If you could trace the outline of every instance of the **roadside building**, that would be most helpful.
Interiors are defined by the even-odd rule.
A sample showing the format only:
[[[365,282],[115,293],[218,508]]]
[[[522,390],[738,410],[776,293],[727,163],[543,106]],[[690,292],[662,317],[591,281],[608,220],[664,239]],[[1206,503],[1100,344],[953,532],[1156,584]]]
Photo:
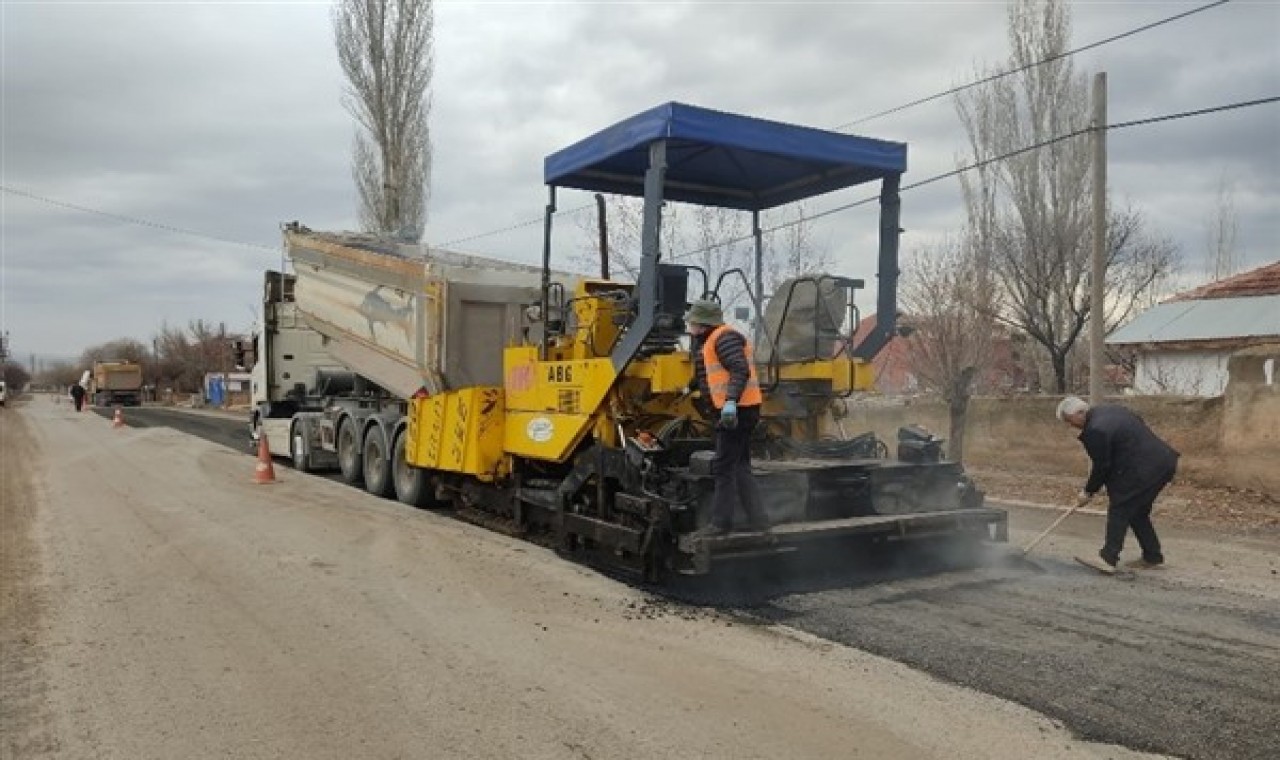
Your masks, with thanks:
[[[1130,356],[1133,368],[1133,392],[1140,394],[1164,394],[1213,397],[1223,394],[1228,378],[1228,361],[1233,353],[1253,346],[1280,341],[1280,260],[1273,263],[1181,293],[1144,312],[1109,336],[1106,343],[1112,352]]]
[[[1029,374],[1024,367],[1026,341],[1001,325],[993,325],[993,333],[988,358],[976,380],[975,393],[1025,393],[1029,387]],[[872,360],[876,390],[883,395],[914,395],[926,392],[914,368],[915,345],[913,336],[895,335]],[[853,337],[853,345],[858,345],[876,326],[876,314],[871,314],[860,321]],[[919,319],[906,315],[899,315],[898,325],[915,325]]]

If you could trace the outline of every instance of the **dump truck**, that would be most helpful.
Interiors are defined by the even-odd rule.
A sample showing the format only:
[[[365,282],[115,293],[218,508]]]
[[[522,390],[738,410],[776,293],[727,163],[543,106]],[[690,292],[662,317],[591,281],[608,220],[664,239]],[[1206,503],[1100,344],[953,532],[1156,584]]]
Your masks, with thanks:
[[[131,361],[95,361],[89,378],[89,398],[95,406],[140,406],[142,401],[143,374],[141,364]]]
[[[983,540],[1007,540],[1006,514],[988,507],[959,464],[942,459],[941,441],[919,428],[902,428],[894,449],[871,434],[832,437],[822,424],[873,383],[871,360],[895,334],[901,175],[906,171],[906,145],[782,123],[670,102],[633,116],[546,157],[543,174],[548,191],[540,266],[516,265],[346,233],[317,233],[296,222],[285,226],[284,241],[293,274],[268,273],[264,313],[271,316],[258,338],[253,435],[266,434],[272,454],[290,457],[299,469],[336,467],[346,481],[415,506],[452,509],[470,520],[548,543],[565,554],[636,571],[651,579],[709,572],[722,558],[774,554],[841,542],[894,541],[941,534]],[[756,471],[774,530],[709,536],[697,529],[707,524],[713,487],[714,431],[703,404],[686,392],[695,373],[682,317],[693,298],[723,299],[733,284],[747,295],[759,346],[755,359],[765,399],[756,439]],[[875,331],[853,344],[864,280],[827,274],[797,276],[765,295],[760,213],[780,205],[867,184],[878,184],[880,216]],[[563,275],[555,270],[553,223],[562,188],[643,198],[640,264],[633,283],[611,279],[605,250],[599,277]],[[756,251],[753,271],[711,273],[670,259],[661,238],[664,207],[671,200],[750,213]]]

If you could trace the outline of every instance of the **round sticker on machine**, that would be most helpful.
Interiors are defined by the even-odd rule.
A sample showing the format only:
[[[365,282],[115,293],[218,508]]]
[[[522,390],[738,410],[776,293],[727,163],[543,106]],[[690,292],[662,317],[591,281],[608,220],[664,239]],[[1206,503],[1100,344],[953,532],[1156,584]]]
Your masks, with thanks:
[[[554,433],[554,424],[549,418],[543,417],[538,417],[529,421],[526,428],[527,437],[531,440],[537,443],[543,443],[550,440]]]

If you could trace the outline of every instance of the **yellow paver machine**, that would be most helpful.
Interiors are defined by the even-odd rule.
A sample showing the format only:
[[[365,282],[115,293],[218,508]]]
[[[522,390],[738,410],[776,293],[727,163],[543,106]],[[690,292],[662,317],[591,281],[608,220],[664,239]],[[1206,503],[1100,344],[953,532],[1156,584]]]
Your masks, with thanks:
[[[560,550],[634,569],[651,578],[709,572],[720,557],[788,552],[850,539],[893,540],[952,533],[984,540],[1006,540],[1006,514],[988,507],[959,464],[943,461],[940,441],[916,429],[901,430],[893,452],[873,435],[829,436],[822,424],[851,394],[872,387],[871,360],[895,334],[900,178],[906,167],[906,145],[670,103],[633,116],[545,158],[544,175],[549,191],[541,268],[498,267],[484,260],[289,227],[285,241],[298,278],[288,289],[268,285],[268,293],[289,291],[290,305],[321,338],[330,363],[352,374],[337,395],[297,382],[291,402],[261,407],[259,416],[289,427],[290,455],[312,467],[329,455],[351,481],[414,505],[451,507],[480,522],[547,539]],[[756,442],[756,467],[774,531],[702,538],[694,532],[708,520],[713,481],[713,428],[687,390],[694,372],[682,319],[691,299],[726,299],[730,285],[752,319],[758,374],[766,398]],[[852,338],[860,316],[855,297],[864,281],[825,273],[794,277],[765,297],[762,210],[869,183],[879,183],[879,238],[876,328],[855,344]],[[634,283],[609,280],[607,258],[600,278],[564,276],[554,269],[553,220],[561,188],[643,198],[641,249]],[[700,268],[664,259],[663,212],[672,201],[750,213],[755,245],[754,272],[735,270],[711,278]],[[335,384],[333,368],[315,374]]]

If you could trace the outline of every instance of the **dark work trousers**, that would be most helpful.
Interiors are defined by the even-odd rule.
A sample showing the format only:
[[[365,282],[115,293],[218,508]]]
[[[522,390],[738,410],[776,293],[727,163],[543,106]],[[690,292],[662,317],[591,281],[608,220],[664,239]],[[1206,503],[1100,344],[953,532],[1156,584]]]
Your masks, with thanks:
[[[751,435],[760,418],[759,406],[739,407],[737,426],[732,429],[716,428],[715,441],[716,448],[712,466],[715,482],[715,489],[712,507],[712,524],[726,530],[732,529],[737,505],[741,504],[751,528],[764,528],[769,524],[763,508],[760,490],[752,473],[750,447]]]
[[[1127,531],[1131,528],[1141,548],[1143,559],[1149,562],[1159,563],[1164,561],[1159,540],[1151,520],[1151,514],[1155,500],[1164,487],[1173,479],[1171,474],[1158,483],[1120,501],[1111,503],[1108,509],[1105,542],[1099,555],[1110,564],[1116,564],[1120,557]]]

